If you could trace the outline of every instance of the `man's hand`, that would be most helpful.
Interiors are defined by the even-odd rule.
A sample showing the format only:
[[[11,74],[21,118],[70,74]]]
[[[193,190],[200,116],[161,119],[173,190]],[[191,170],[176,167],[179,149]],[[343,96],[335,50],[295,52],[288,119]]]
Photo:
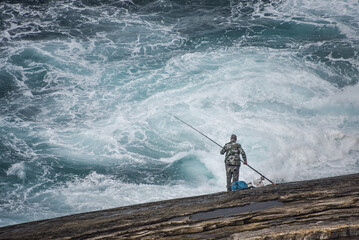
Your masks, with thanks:
[[[247,161],[242,162],[246,165],[247,165]]]

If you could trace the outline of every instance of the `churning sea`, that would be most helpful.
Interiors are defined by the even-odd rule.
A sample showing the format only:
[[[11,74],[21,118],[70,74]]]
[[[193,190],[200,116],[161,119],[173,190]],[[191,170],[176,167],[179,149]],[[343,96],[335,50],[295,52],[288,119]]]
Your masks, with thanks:
[[[148,202],[224,191],[226,182],[223,159],[218,146],[165,112],[170,112],[222,145],[228,142],[231,134],[235,133],[247,155],[249,164],[276,183],[341,175],[359,172],[359,1],[354,0],[121,0],[7,0],[0,3],[0,227],[8,225],[83,212]],[[240,179],[249,182],[260,176],[247,167],[242,165]]]

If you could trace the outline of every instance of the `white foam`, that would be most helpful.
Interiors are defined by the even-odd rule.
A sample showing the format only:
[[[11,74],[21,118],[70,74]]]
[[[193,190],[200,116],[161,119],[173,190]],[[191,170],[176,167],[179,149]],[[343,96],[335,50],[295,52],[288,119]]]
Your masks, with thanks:
[[[214,192],[219,190],[219,188],[208,185],[204,185],[200,187],[192,187],[184,185],[163,186],[159,185],[134,184],[124,183],[113,177],[92,172],[83,179],[78,179],[74,181],[67,182],[66,185],[53,189],[48,190],[43,194],[47,193],[52,194],[51,199],[64,199],[64,204],[71,207],[71,212],[80,212],[123,206],[169,199],[195,195],[210,192]]]
[[[19,179],[24,180],[26,178],[25,165],[23,161],[22,162],[16,163],[11,166],[6,172],[7,175],[14,175],[18,177]]]
[[[174,71],[178,78],[197,68],[202,69],[201,75],[192,78],[187,85],[156,94],[133,107],[135,111],[147,112],[147,108],[158,109],[157,114],[152,112],[147,118],[163,119],[167,116],[161,110],[163,103],[166,110],[176,114],[184,120],[195,126],[210,136],[216,136],[216,140],[224,144],[231,133],[239,133],[240,140],[249,156],[249,162],[272,178],[282,181],[287,181],[312,178],[316,176],[328,176],[337,175],[344,172],[353,172],[356,146],[355,141],[345,147],[340,144],[339,149],[333,148],[333,138],[327,137],[333,131],[342,132],[340,125],[343,120],[343,115],[332,116],[320,111],[321,107],[335,103],[334,109],[346,107],[348,100],[357,102],[356,95],[349,94],[350,99],[346,98],[340,91],[326,81],[320,78],[288,52],[250,48],[242,49],[232,55],[233,50],[204,54],[190,53],[190,68],[181,62],[183,58],[172,60],[171,65],[176,67],[166,68],[166,71]],[[190,151],[191,155],[198,144],[202,152],[211,151],[207,155],[203,153],[201,160],[214,172],[219,171],[221,159],[213,144],[195,132],[176,120],[168,116],[168,122],[161,120],[162,124],[169,125],[165,131],[174,134],[170,139],[179,137],[194,148]],[[203,68],[203,62],[217,62],[216,58],[221,58],[223,62],[218,64],[214,73]],[[340,157],[347,167],[343,168],[329,166],[339,159],[335,152],[340,153]],[[243,176],[249,180],[253,180],[256,176],[243,167]],[[223,174],[215,174],[219,176],[217,181],[223,181]],[[354,87],[348,87],[347,91],[355,93]],[[316,168],[311,170],[314,161]],[[177,150],[183,151],[184,147]],[[329,140],[323,141],[324,137]],[[282,169],[292,169],[287,171]]]
[[[308,0],[302,1],[294,0],[282,2],[284,3],[279,6],[279,11],[276,11],[277,15],[280,11],[283,13],[278,15],[280,15],[282,18],[285,13],[291,20],[299,18],[304,18],[303,20],[308,22],[310,24],[318,24],[323,26],[327,26],[338,27],[342,33],[346,35],[349,38],[357,38],[359,33],[358,25],[354,23],[358,23],[359,17],[358,3],[356,0],[342,1],[315,1],[315,2]],[[327,21],[324,24],[323,21]],[[346,21],[349,19],[349,22]]]

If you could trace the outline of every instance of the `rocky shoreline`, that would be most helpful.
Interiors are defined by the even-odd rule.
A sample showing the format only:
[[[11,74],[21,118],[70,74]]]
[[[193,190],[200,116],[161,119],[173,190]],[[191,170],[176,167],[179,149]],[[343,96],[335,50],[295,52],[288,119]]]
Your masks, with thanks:
[[[285,183],[274,186],[270,185],[264,187],[233,192],[223,192],[214,194],[149,203],[73,215],[4,227],[0,228],[0,239],[254,239],[359,239],[359,174],[353,174],[344,176],[305,181]]]

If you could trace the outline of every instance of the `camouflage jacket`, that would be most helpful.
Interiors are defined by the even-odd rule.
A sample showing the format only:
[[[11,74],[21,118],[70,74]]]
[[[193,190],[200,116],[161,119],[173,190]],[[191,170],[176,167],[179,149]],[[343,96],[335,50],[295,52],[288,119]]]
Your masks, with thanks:
[[[232,165],[240,165],[241,163],[240,158],[240,154],[242,155],[243,161],[246,161],[246,155],[240,144],[239,144],[234,141],[227,143],[222,149],[220,153],[223,155],[223,154],[227,154],[225,156],[225,164]]]

